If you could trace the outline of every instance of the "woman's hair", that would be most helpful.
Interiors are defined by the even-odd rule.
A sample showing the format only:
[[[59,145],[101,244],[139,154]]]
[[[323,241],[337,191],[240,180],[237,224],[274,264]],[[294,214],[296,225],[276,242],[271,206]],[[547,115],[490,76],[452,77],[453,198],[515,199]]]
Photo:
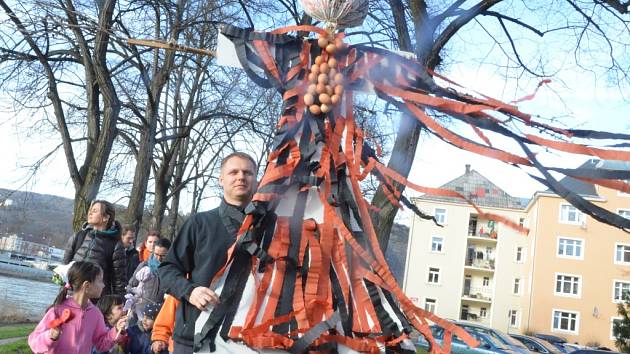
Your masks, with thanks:
[[[151,236],[160,238],[161,237],[160,232],[158,229],[149,229],[147,233],[146,238],[151,237]]]
[[[102,269],[95,263],[84,261],[75,261],[69,269],[67,275],[68,283],[64,285],[55,299],[51,307],[56,307],[62,304],[66,298],[69,290],[75,291],[81,288],[82,284],[86,281],[91,283],[95,281],[100,274],[102,274]]]
[[[112,226],[115,220],[115,209],[112,203],[109,202],[104,200],[95,200],[91,202],[90,208],[94,205],[98,203],[101,204],[101,212],[105,215],[109,215],[108,223],[107,224],[106,229],[110,229]]]
[[[124,297],[120,295],[114,294],[105,295],[100,298],[97,304],[97,306],[103,315],[107,323],[107,318],[111,313],[114,306],[120,305],[124,305]]]

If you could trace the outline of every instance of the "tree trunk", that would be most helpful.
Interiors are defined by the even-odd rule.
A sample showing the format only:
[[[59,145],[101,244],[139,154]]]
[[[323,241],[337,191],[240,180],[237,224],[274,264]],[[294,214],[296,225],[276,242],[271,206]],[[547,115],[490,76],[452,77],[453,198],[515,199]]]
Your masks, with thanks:
[[[402,114],[400,123],[388,167],[404,176],[408,176],[416,153],[418,139],[420,135],[421,128],[416,119],[405,114]],[[398,211],[389,201],[380,185],[371,203],[380,209],[380,213],[374,213],[372,218],[379,243],[383,253],[386,251],[394,221]],[[389,0],[394,20],[400,50],[412,52],[413,50],[404,11],[404,6],[401,0]],[[417,31],[421,28],[426,27],[425,23],[427,22],[426,5],[423,1],[413,0],[410,4],[411,11]],[[425,47],[419,44],[416,48],[415,53],[417,58],[422,58],[426,56],[417,49]],[[403,192],[404,186],[394,182],[395,188]],[[431,38],[430,34],[424,33],[426,38]]]
[[[173,67],[175,55],[175,51],[167,51],[164,58],[162,66],[158,69],[159,50],[155,49],[154,54],[153,72],[151,74],[152,81],[150,85],[147,89],[148,98],[146,108],[145,119],[138,148],[138,155],[133,184],[126,218],[128,223],[136,224],[136,230],[140,229],[143,217],[148,183],[156,140],[157,123],[159,118],[159,106],[161,98],[161,94],[167,82]],[[185,4],[185,0],[178,0],[175,13],[175,21],[172,25],[169,41],[177,42],[181,30],[180,26],[182,21],[182,16]],[[156,8],[156,22],[155,37],[159,36],[160,32],[160,13],[159,8]],[[164,199],[161,203],[167,203]],[[161,225],[154,225],[158,227]]]
[[[155,145],[155,136],[158,114],[157,107],[150,103],[147,106],[147,111],[145,117],[145,123],[142,130],[138,147],[138,152],[135,171],[134,172],[134,179],[127,211],[126,219],[126,223],[132,224],[136,226],[136,230],[139,230],[142,223],[142,219],[144,212],[147,188],[151,170],[151,164],[153,160],[153,152]]]
[[[106,0],[99,18],[99,26],[102,30],[97,33],[91,59],[91,63],[86,70],[93,69],[94,81],[86,85],[93,85],[99,88],[89,92],[95,95],[100,93],[103,105],[102,114],[102,124],[96,123],[94,127],[96,140],[93,146],[93,152],[90,157],[86,152],[86,160],[81,169],[82,182],[75,195],[75,205],[73,219],[73,230],[78,230],[84,222],[90,202],[95,198],[98,193],[117,132],[116,124],[121,108],[121,104],[117,96],[107,64],[106,57],[109,40],[109,29],[111,28],[114,8],[117,0]],[[68,1],[68,9],[69,17],[74,16],[74,11],[72,7],[72,3]],[[91,117],[95,122],[99,122],[98,117]],[[93,97],[87,97],[90,101],[98,99]],[[87,49],[83,54],[88,55]]]

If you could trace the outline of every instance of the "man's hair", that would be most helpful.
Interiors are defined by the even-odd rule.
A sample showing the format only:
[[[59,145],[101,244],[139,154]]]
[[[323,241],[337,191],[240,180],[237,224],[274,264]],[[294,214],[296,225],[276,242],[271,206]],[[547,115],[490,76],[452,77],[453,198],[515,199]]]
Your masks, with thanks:
[[[171,242],[169,239],[165,238],[161,238],[155,243],[154,247],[160,247],[168,249],[170,249],[171,243]]]
[[[224,166],[230,159],[237,157],[243,159],[249,160],[252,164],[254,167],[254,171],[258,170],[257,169],[257,164],[253,157],[246,153],[242,152],[235,152],[231,153],[222,159],[220,167],[222,171]]]
[[[128,232],[131,231],[135,233],[135,229],[134,225],[130,224],[126,224],[122,225],[122,231],[121,235],[125,236],[124,235]]]

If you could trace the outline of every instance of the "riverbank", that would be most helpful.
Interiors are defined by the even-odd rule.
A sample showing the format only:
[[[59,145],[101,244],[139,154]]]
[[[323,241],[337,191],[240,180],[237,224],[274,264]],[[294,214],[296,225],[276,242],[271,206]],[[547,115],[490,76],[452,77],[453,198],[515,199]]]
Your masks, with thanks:
[[[38,281],[46,282],[50,282],[53,274],[53,272],[51,271],[10,264],[0,263],[0,275],[3,275],[11,277],[17,277],[23,279],[28,279]]]
[[[52,303],[59,292],[60,287],[50,281],[38,281],[22,278],[24,277],[11,277],[0,274],[0,323],[5,323],[28,322],[39,321],[43,316],[46,310]]]

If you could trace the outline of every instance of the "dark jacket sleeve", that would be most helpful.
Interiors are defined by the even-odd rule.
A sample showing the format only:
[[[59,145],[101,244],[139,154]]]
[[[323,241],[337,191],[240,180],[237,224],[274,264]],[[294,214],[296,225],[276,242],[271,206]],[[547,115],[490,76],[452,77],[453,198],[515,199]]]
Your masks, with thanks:
[[[112,281],[112,286],[114,294],[124,295],[126,291],[127,279],[127,260],[126,253],[124,247],[120,241],[116,243],[112,257],[113,274]]]
[[[71,262],[75,252],[77,245],[76,245],[78,237],[78,234],[76,234],[71,236],[68,240],[66,244],[63,261],[63,264],[67,264]]]
[[[189,296],[193,289],[198,285],[187,279],[186,274],[191,273],[194,267],[194,262],[196,243],[196,235],[198,228],[196,220],[199,214],[197,214],[186,221],[179,231],[165,259],[160,265],[158,270],[160,279],[160,286],[168,293],[181,300],[188,301]]]

